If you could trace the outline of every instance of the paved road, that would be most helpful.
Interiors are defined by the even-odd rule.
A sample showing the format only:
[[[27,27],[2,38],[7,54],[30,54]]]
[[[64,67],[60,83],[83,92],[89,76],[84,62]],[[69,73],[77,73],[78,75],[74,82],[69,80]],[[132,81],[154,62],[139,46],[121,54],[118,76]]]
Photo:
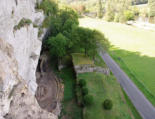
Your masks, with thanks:
[[[152,105],[145,97],[142,93],[129,78],[120,68],[114,60],[106,53],[104,53],[100,52],[100,55],[103,59],[107,65],[113,73],[119,82],[122,87],[125,91],[136,108],[137,110],[143,118],[144,119],[155,119],[155,107],[152,106]]]

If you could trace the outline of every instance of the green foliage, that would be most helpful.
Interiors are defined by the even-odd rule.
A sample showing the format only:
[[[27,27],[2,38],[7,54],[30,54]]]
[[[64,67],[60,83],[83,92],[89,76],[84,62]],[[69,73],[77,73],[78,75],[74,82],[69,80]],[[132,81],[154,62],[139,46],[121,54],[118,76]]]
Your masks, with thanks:
[[[87,106],[91,106],[93,104],[94,100],[93,96],[91,95],[87,95],[85,96],[84,97],[84,105]]]
[[[80,87],[82,87],[86,86],[86,81],[84,79],[80,79],[79,82]]]
[[[14,26],[14,30],[18,30],[23,27],[27,25],[30,25],[32,22],[30,19],[22,18],[18,24],[19,25]]]
[[[48,44],[50,48],[50,52],[52,55],[58,57],[56,58],[61,58],[66,55],[67,41],[68,39],[60,33],[55,37],[50,37],[48,41],[47,40],[47,44]]]
[[[133,20],[134,20],[134,13],[132,11],[128,10],[127,10],[125,11],[124,12],[125,19],[126,21]]]
[[[150,12],[149,16],[151,17],[155,17],[155,0],[148,0],[149,4]]]
[[[45,15],[49,16],[53,15],[52,16],[56,14],[57,14],[58,10],[58,5],[52,0],[44,0],[40,3],[41,4],[37,3],[37,9],[42,9],[43,10]]]
[[[115,22],[119,22],[119,18],[120,18],[119,14],[115,14],[114,21]]]
[[[88,93],[88,88],[86,87],[82,87],[82,93],[83,95],[87,95]]]
[[[76,85],[76,90],[77,102],[79,106],[82,106],[83,104],[83,96],[81,91],[81,87],[78,85]]]
[[[78,106],[75,100],[76,100],[75,89],[76,89],[75,84],[76,83],[75,76],[74,72],[72,68],[65,68],[61,70],[62,71],[57,74],[63,79],[64,87],[64,97],[62,103],[62,108],[61,113],[59,118],[62,119],[64,115],[65,116],[70,117],[72,119],[81,119],[82,113],[82,108]],[[66,111],[69,110],[71,111]]]
[[[98,0],[98,18],[102,18],[103,16],[102,1],[100,0]]]
[[[79,53],[83,52],[88,56],[94,57],[97,52],[97,44],[101,41],[98,41],[102,38],[104,38],[104,35],[99,34],[97,31],[86,28],[79,27],[78,15],[73,9],[66,7],[62,9],[58,9],[54,2],[52,2],[48,0],[43,0],[39,6],[39,8],[43,10],[46,15],[46,17],[42,25],[43,28],[49,28],[48,31],[47,41],[46,46],[51,53],[52,56],[56,56],[58,59],[58,60],[65,56],[65,55],[69,55],[72,53]]]
[[[105,20],[107,20],[109,22],[114,21],[114,17],[115,15],[113,11],[109,9],[106,13],[105,16]]]
[[[113,106],[112,100],[108,99],[106,99],[103,104],[103,108],[107,110],[111,110]]]
[[[43,29],[40,27],[39,26],[38,33],[38,37],[42,37],[41,36],[43,33]]]
[[[83,48],[84,50],[85,55],[94,56],[96,54],[97,50],[97,41],[98,39],[96,37],[95,31],[87,28],[80,27],[76,27],[73,31],[72,33],[73,33],[74,42],[75,46],[79,48]]]
[[[106,10],[105,16],[105,20],[109,21],[109,22],[113,21],[120,22],[124,22],[125,20],[124,13],[123,15],[124,11],[128,10],[131,4],[131,1],[129,0],[108,0],[106,3],[105,12]]]

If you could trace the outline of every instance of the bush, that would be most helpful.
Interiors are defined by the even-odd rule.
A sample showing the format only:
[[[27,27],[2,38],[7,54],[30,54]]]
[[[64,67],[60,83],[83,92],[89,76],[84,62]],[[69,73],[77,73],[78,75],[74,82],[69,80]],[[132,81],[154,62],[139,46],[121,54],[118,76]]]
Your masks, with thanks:
[[[37,9],[41,9],[45,12],[43,13],[48,16],[57,14],[58,10],[58,6],[54,1],[50,0],[44,0],[40,3],[41,4],[37,3],[36,7]]]
[[[133,20],[134,20],[134,12],[128,10],[124,12],[124,16],[126,21]]]
[[[14,26],[14,30],[17,30],[21,28],[22,27],[27,26],[25,25],[30,25],[32,22],[30,19],[22,18],[18,24],[19,25]]]
[[[114,20],[114,16],[115,16],[113,11],[110,10],[106,12],[105,16],[105,20],[109,22],[115,21]]]
[[[119,16],[120,18],[119,14],[115,14],[114,21],[115,22],[119,22]]]
[[[77,104],[80,106],[82,106],[83,102],[83,97],[81,93],[81,89],[80,86],[77,85],[76,88],[76,92],[77,100]]]
[[[80,79],[79,81],[79,85],[82,87],[86,86],[86,81],[84,79]]]
[[[112,100],[108,99],[106,99],[103,104],[103,108],[107,110],[111,110],[113,106]]]
[[[94,101],[93,96],[89,95],[85,95],[87,96],[84,96],[84,105],[88,106],[93,104]]]
[[[88,88],[84,87],[82,89],[82,93],[83,95],[87,95],[88,93]]]

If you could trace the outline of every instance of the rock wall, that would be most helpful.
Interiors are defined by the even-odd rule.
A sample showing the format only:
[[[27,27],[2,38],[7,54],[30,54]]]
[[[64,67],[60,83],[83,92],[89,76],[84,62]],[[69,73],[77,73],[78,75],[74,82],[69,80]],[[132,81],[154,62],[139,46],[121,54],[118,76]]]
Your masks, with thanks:
[[[37,86],[35,74],[41,49],[42,41],[41,43],[41,38],[38,38],[38,28],[32,26],[34,23],[38,25],[42,23],[44,16],[42,12],[36,12],[35,7],[36,0],[0,0],[0,119],[6,118],[11,119],[9,118],[16,119],[56,119],[57,117],[52,114],[40,109],[36,100],[34,96]],[[26,25],[16,30],[13,28],[24,18],[29,19],[33,22],[29,25]]]

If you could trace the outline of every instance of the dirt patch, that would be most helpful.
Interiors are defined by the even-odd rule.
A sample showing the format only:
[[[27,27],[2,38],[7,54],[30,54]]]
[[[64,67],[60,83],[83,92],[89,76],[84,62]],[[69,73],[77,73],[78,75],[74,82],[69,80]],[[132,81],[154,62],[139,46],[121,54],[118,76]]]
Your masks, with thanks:
[[[46,54],[45,54],[40,57],[40,62],[38,66],[38,71],[37,69],[36,75],[38,86],[36,93],[36,98],[41,108],[42,108],[57,115],[61,114],[60,113],[60,103],[62,99],[63,90],[63,86],[59,79],[56,76],[53,72],[49,64],[50,64],[50,61]]]

